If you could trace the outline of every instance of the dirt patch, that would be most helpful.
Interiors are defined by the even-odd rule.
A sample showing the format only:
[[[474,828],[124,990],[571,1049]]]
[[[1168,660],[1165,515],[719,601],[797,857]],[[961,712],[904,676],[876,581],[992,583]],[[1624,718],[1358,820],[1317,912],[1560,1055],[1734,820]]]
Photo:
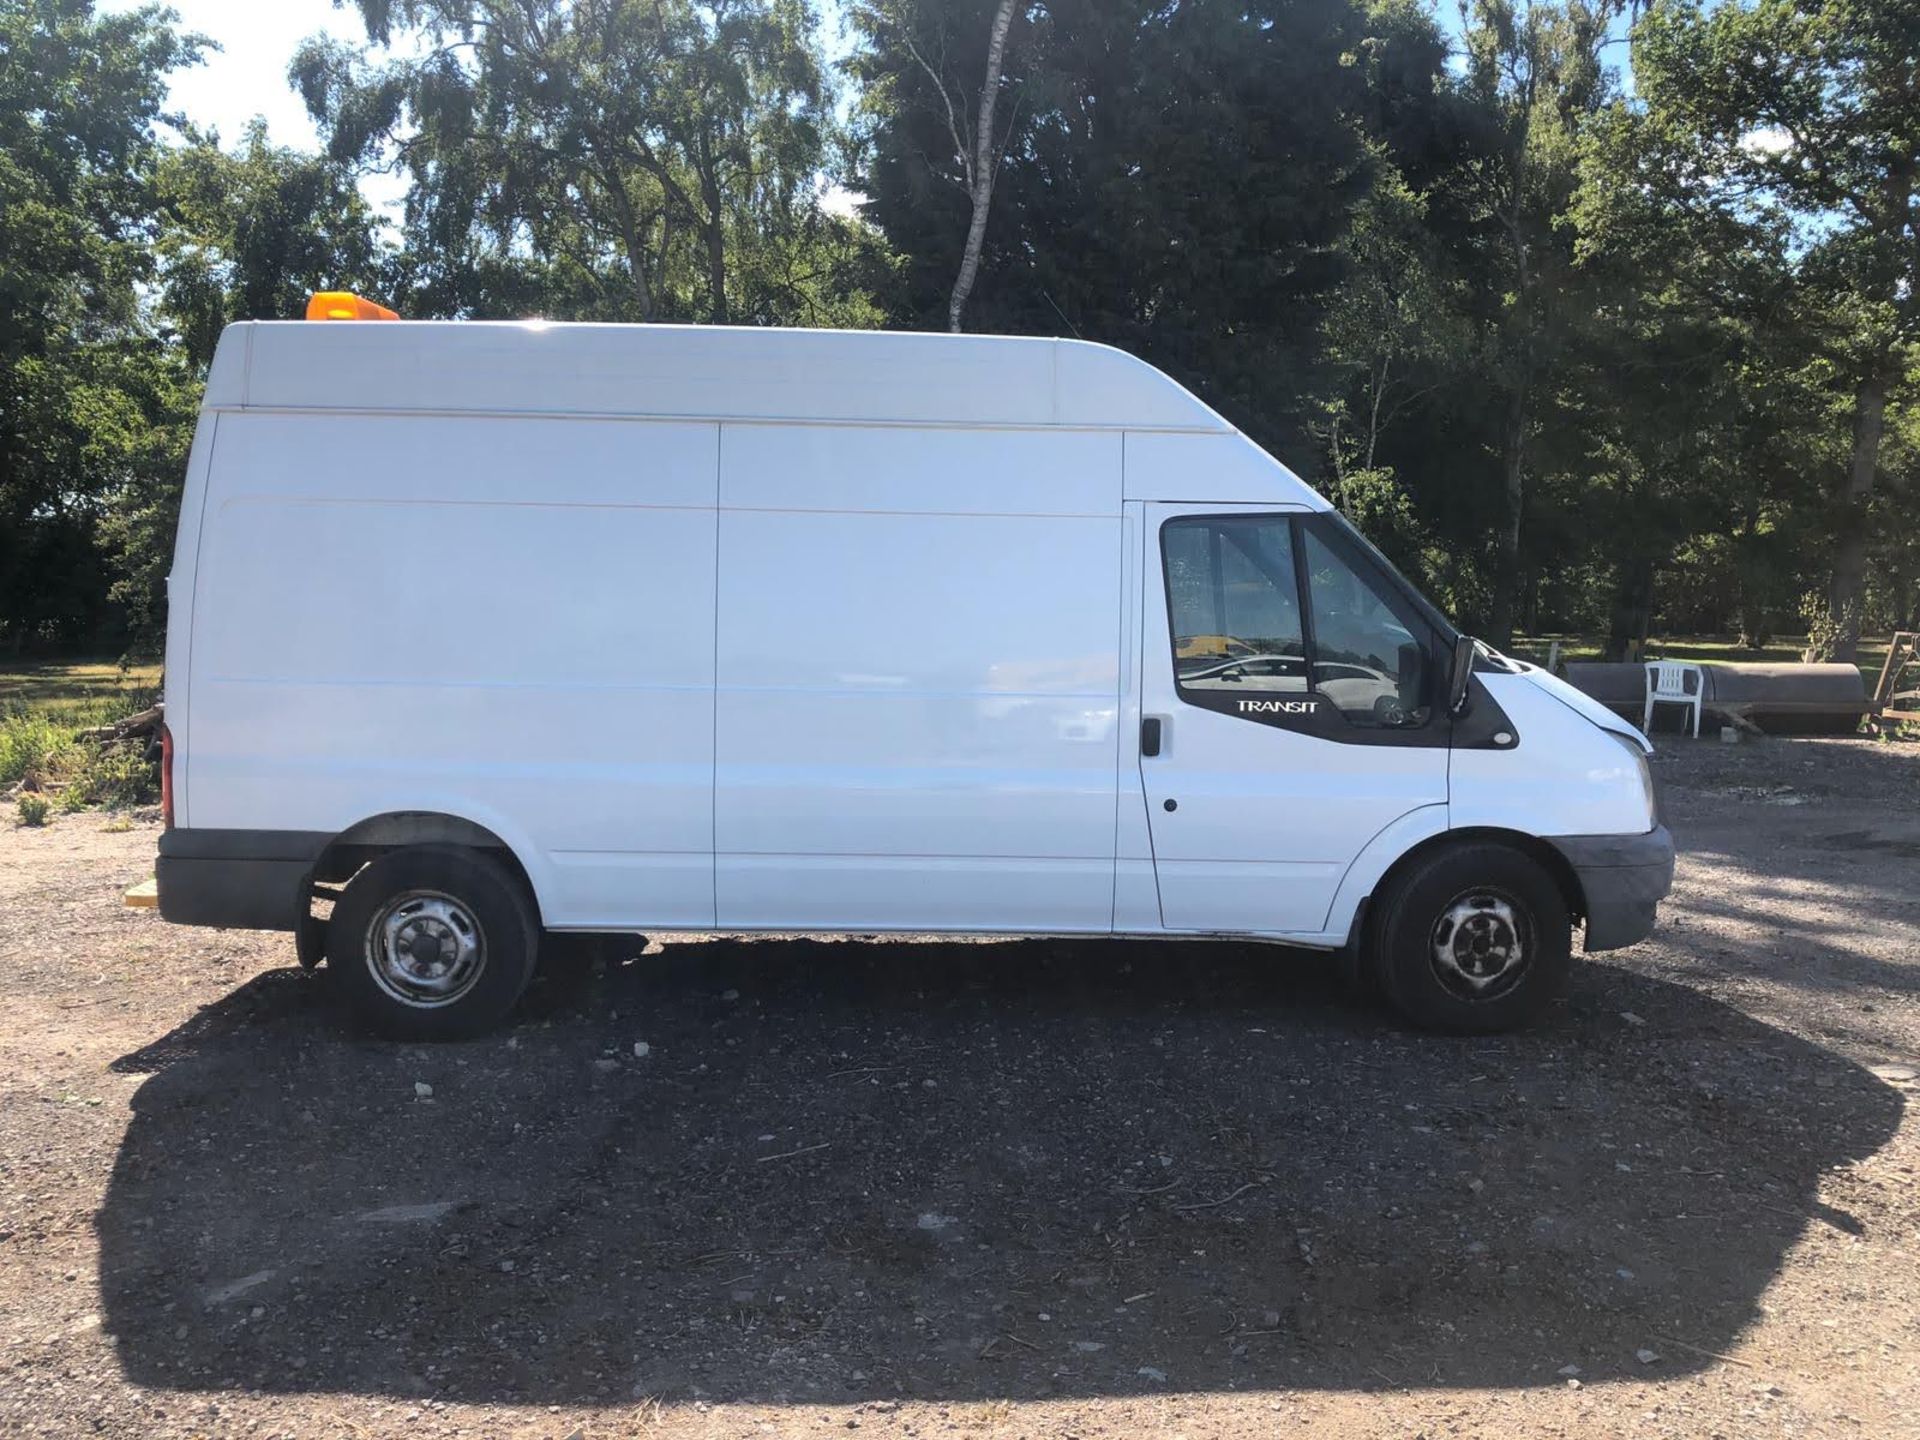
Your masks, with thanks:
[[[1570,999],[1532,1032],[1488,1041],[1417,1036],[1345,1003],[1312,958],[1215,944],[694,941],[560,958],[511,1030],[459,1047],[397,1047],[354,1036],[320,977],[293,970],[287,937],[175,930],[117,903],[150,862],[154,823],[114,834],[97,815],[0,835],[0,1345],[0,1432],[31,1434],[793,1434],[853,1426],[880,1433],[1001,1435],[1912,1434],[1920,1411],[1915,1092],[1920,757],[1901,747],[1805,740],[1744,747],[1674,744],[1658,761],[1684,854],[1678,891],[1653,942],[1579,967]],[[1769,804],[1755,786],[1806,797]]]

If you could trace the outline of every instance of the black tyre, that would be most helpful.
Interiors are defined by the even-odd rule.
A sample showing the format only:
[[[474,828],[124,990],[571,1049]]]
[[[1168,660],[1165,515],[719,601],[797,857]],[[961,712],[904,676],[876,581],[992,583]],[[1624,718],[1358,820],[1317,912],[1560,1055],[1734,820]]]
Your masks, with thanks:
[[[316,968],[326,956],[328,927],[329,922],[313,915],[311,911],[312,900],[309,896],[306,906],[295,927],[295,950],[297,962],[303,970],[311,971]]]
[[[327,966],[359,1017],[383,1033],[406,1039],[440,1040],[470,1037],[494,1027],[513,1009],[527,985],[537,958],[539,925],[532,900],[519,876],[486,852],[451,846],[418,846],[387,852],[361,869],[349,882],[327,925]]]
[[[1386,999],[1406,1019],[1420,1027],[1462,1033],[1491,1033],[1515,1028],[1529,1021],[1564,991],[1571,962],[1571,927],[1565,900],[1553,877],[1525,853],[1497,843],[1476,842],[1440,849],[1418,860],[1394,877],[1374,901],[1370,967]]]

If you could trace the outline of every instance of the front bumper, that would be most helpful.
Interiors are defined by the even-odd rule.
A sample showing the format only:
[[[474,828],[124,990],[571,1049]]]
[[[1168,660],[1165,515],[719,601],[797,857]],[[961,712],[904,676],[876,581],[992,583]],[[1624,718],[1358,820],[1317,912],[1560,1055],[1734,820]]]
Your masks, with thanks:
[[[1654,926],[1658,902],[1670,892],[1674,868],[1674,850],[1671,832],[1662,824],[1645,834],[1547,837],[1548,842],[1568,861],[1579,883],[1586,909],[1585,950],[1590,952],[1622,948],[1645,938]]]
[[[176,924],[264,930],[294,930],[305,912],[310,876],[330,837],[318,832],[199,829],[174,829],[162,833],[155,870],[160,915]]]

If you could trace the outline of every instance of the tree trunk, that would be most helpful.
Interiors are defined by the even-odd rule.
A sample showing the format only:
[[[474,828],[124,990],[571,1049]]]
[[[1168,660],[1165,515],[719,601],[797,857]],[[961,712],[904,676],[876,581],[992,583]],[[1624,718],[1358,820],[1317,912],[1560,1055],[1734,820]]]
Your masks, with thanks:
[[[1331,417],[1328,435],[1328,448],[1336,486],[1336,504],[1341,513],[1351,520],[1353,518],[1343,448],[1340,420],[1337,412]]]
[[[976,279],[997,166],[994,150],[994,117],[1004,62],[1006,43],[1014,8],[1013,0],[999,0],[993,19],[984,80],[977,109],[973,158],[970,169],[971,216],[961,262],[949,302],[949,329],[956,334],[962,330],[963,313]]]
[[[613,202],[627,256],[631,282],[642,323],[654,320],[654,305],[652,291],[647,278],[644,240],[630,199],[622,186],[608,182],[608,193]]]
[[[1644,658],[1644,638],[1649,627],[1652,596],[1653,564],[1648,556],[1635,556],[1618,563],[1609,612],[1609,630],[1603,658],[1612,662],[1622,662]]]
[[[1528,416],[1528,386],[1523,379],[1517,386],[1512,399],[1506,436],[1503,481],[1506,514],[1498,538],[1489,641],[1502,650],[1512,643],[1516,600],[1520,578],[1519,564],[1524,488],[1525,445]]]
[[[701,187],[707,214],[705,230],[712,323],[725,325],[730,320],[726,291],[724,215],[721,197],[713,160],[709,135],[703,130],[700,135]]]
[[[1877,365],[1856,390],[1851,460],[1845,484],[1838,499],[1835,549],[1829,600],[1829,616],[1837,631],[1832,658],[1837,662],[1854,663],[1860,634],[1866,558],[1867,513],[1875,479],[1884,427],[1884,414],[1888,384],[1885,365]]]
[[[730,319],[726,291],[724,240],[720,219],[716,216],[708,227],[706,236],[708,259],[709,283],[711,298],[712,320],[714,324],[728,324]]]

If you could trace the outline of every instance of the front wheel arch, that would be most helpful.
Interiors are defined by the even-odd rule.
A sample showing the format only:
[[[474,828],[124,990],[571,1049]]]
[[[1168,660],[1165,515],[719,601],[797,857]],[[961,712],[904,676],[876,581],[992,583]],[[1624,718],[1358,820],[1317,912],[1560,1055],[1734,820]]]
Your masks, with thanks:
[[[1587,911],[1585,896],[1577,874],[1564,855],[1552,845],[1537,836],[1503,828],[1482,826],[1443,831],[1411,847],[1391,864],[1359,904],[1349,930],[1349,948],[1362,943],[1377,897],[1388,892],[1403,874],[1440,850],[1482,843],[1502,844],[1519,852],[1541,866],[1556,882],[1570,916],[1584,921]]]

